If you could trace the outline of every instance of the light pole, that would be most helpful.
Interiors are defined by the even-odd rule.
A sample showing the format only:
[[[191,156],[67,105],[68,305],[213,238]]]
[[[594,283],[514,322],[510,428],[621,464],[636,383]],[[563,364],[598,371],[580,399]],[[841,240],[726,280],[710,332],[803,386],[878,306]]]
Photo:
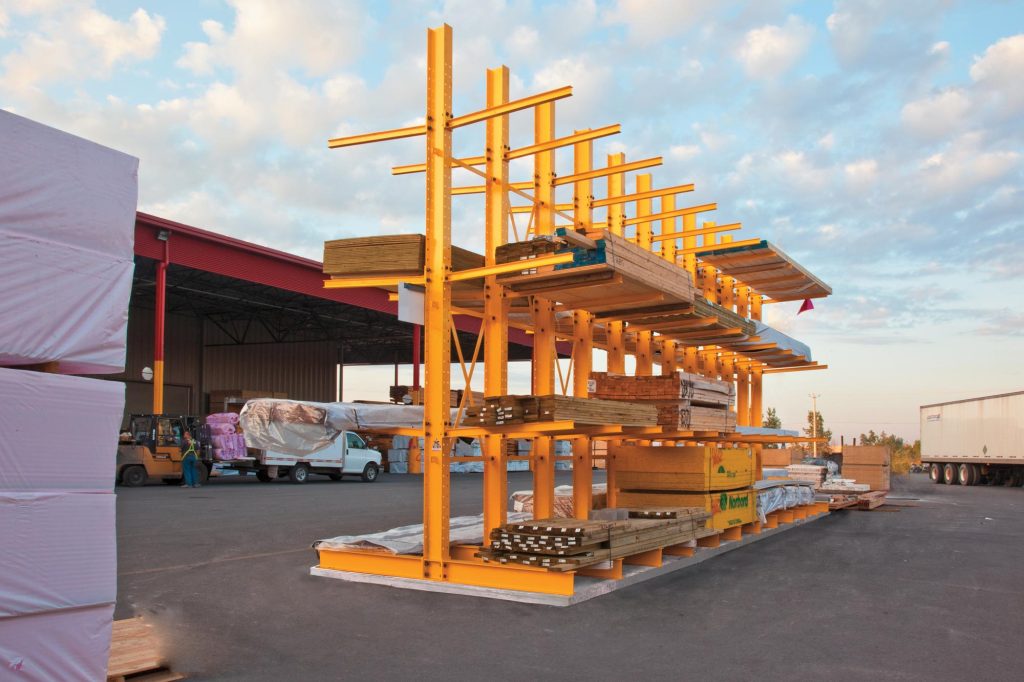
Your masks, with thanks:
[[[817,459],[817,418],[816,399],[821,395],[813,393],[808,395],[812,398],[812,438],[815,438],[812,442],[813,457]]]

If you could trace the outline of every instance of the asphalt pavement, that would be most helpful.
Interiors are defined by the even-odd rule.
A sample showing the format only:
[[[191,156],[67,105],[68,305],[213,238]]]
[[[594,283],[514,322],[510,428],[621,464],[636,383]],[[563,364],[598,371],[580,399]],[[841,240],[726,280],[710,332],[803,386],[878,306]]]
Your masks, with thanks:
[[[384,474],[376,484],[313,477],[304,485],[224,479],[194,490],[160,485],[118,490],[119,595],[116,618],[143,615],[164,643],[173,668],[197,680],[590,680],[781,680],[826,678],[840,680],[1019,680],[1024,614],[1024,488],[935,486],[922,474],[894,479],[893,511],[841,512],[675,573],[564,609],[344,582],[308,575],[317,558],[310,546],[316,539],[377,531],[421,520],[421,478]],[[452,474],[453,515],[480,513],[482,479],[479,474]],[[529,473],[509,473],[509,490],[530,488]],[[569,482],[570,472],[559,472],[559,483]]]

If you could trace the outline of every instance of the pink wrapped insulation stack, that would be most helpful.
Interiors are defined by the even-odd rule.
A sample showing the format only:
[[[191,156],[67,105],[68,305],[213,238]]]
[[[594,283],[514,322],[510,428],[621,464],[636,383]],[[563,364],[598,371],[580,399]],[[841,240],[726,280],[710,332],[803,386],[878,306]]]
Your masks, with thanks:
[[[208,423],[211,436],[216,436],[231,435],[236,433],[236,426],[228,423],[219,423],[215,422],[213,423]]]
[[[237,425],[239,422],[239,415],[232,412],[224,412],[220,413],[214,413],[209,415],[205,418],[205,422],[210,425],[217,424],[224,424]]]

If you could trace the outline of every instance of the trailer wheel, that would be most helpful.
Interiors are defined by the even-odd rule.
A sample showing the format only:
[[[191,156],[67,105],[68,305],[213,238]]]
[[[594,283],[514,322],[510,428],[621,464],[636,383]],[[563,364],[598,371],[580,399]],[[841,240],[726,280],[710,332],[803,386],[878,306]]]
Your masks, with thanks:
[[[266,469],[259,469],[256,473],[257,479],[261,482],[268,483],[273,481],[274,479],[269,473]]]
[[[931,463],[929,466],[929,475],[932,482],[936,484],[941,484],[944,480],[943,469],[938,463]]]
[[[374,482],[378,477],[379,470],[376,464],[369,462],[363,470],[361,477],[364,482]]]
[[[292,466],[289,472],[289,478],[292,483],[300,484],[304,483],[308,480],[309,470],[308,466],[302,462]]]
[[[145,485],[148,475],[144,467],[140,465],[134,465],[125,468],[122,472],[121,477],[121,483],[128,487],[139,487]]]
[[[947,463],[943,465],[943,476],[944,482],[948,485],[954,485],[958,483],[958,476],[957,467],[951,463]]]
[[[1000,469],[990,469],[986,475],[987,484],[993,486],[1003,485],[1004,480],[1004,471]]]

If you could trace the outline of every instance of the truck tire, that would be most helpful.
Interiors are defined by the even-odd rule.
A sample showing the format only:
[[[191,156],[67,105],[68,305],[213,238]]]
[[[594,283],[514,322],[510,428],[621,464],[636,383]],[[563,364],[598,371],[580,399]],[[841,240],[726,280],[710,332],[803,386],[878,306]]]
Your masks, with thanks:
[[[256,473],[257,479],[261,482],[268,483],[273,481],[274,479],[269,473],[266,469],[259,469]]]
[[[307,465],[303,463],[298,463],[290,468],[288,475],[291,482],[297,484],[305,483],[308,479],[309,473],[309,469]]]
[[[378,466],[374,463],[370,461],[365,467],[361,475],[362,480],[365,482],[373,482],[377,480],[379,472]]]
[[[133,465],[125,468],[121,474],[121,484],[127,487],[142,487],[147,481],[148,475],[144,466],[138,465]]]
[[[943,464],[943,476],[944,482],[948,485],[954,485],[958,483],[958,474],[957,467],[950,463]]]
[[[936,463],[931,463],[929,466],[929,475],[932,482],[936,484],[940,484],[944,482],[944,476],[942,467]]]
[[[1015,487],[1021,487],[1024,483],[1024,469],[1018,466],[1019,467],[1015,467],[1009,477],[1011,482],[1011,485]]]

